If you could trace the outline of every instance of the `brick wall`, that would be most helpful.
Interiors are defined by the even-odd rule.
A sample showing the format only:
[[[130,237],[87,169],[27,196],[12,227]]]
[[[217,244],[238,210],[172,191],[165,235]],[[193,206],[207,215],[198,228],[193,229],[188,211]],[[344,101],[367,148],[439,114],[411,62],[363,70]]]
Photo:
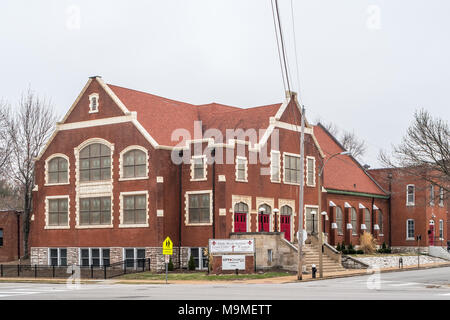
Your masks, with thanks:
[[[0,248],[0,262],[5,262],[17,260],[19,259],[18,254],[18,234],[17,215],[15,211],[0,211],[0,228],[3,232],[3,244]],[[23,253],[23,246],[22,225],[20,225],[20,249],[22,255]]]

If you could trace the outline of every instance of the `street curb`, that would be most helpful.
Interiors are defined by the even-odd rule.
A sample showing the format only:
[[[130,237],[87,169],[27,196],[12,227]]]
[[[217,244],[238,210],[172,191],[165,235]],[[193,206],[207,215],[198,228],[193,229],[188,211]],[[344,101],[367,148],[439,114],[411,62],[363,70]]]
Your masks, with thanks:
[[[278,284],[295,283],[317,281],[351,277],[369,275],[373,275],[375,270],[373,269],[364,269],[367,270],[372,270],[369,272],[365,271],[346,274],[327,276],[322,278],[295,280],[282,280],[278,282],[270,282],[271,278],[263,279],[237,280],[205,280],[201,281],[179,280],[174,280],[177,282],[168,282],[168,284],[215,284],[213,285],[222,284]],[[132,285],[139,284],[165,284],[165,280],[150,280],[146,281],[138,280],[113,279],[101,280],[97,279],[95,280],[81,279],[79,283],[82,284],[96,284],[100,283],[119,284],[128,284]],[[31,283],[54,284],[66,284],[68,279],[51,279],[19,278],[0,278],[0,283]],[[407,267],[400,269],[382,269],[378,271],[381,273],[385,273],[424,270],[445,267],[450,267],[450,263],[443,263],[441,264],[425,265],[419,268],[415,267]]]
[[[286,282],[283,283],[293,283],[304,282],[317,281],[335,279],[340,278],[344,278],[356,276],[372,275],[373,274],[375,269],[365,269],[368,270],[373,270],[370,272],[362,272],[347,274],[331,276],[326,276],[322,278],[308,279],[298,280]],[[396,269],[380,269],[379,272],[382,273],[400,272],[411,271],[425,270],[429,269],[445,267],[450,267],[450,263],[445,263],[438,265],[434,265],[424,266],[419,268],[415,267]]]

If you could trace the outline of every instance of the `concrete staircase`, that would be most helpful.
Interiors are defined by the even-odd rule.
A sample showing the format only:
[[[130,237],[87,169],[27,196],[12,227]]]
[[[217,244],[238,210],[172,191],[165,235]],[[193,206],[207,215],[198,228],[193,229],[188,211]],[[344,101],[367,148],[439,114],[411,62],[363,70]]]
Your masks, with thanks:
[[[316,264],[317,272],[319,272],[319,250],[317,246],[313,244],[306,244],[302,247],[303,257],[303,265],[306,266],[306,271],[311,273],[311,268],[312,264]],[[322,256],[323,268],[323,273],[336,272],[344,271],[346,270],[341,264],[334,260],[324,253]]]

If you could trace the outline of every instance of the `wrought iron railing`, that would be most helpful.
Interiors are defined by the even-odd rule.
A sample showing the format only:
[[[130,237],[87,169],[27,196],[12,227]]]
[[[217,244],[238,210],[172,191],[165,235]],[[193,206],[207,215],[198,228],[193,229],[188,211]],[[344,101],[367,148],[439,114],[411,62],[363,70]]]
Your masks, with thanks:
[[[67,278],[94,279],[107,279],[131,273],[135,273],[147,271],[151,270],[150,258],[145,259],[127,259],[123,261],[101,266],[91,265],[87,266],[73,265],[62,266],[21,264],[14,265],[10,264],[0,264],[0,277],[17,278]]]

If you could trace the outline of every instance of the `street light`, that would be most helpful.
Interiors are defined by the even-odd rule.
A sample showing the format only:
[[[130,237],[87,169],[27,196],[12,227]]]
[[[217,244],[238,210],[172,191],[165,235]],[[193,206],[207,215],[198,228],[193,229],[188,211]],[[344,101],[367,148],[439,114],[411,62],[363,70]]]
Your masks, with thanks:
[[[266,208],[262,207],[260,208],[259,209],[260,215],[258,219],[259,219],[259,222],[260,226],[259,231],[261,232],[265,231],[263,229],[263,217],[264,219],[263,215],[265,211],[265,209]]]
[[[339,155],[350,155],[350,151],[344,151],[342,152],[336,153],[329,157],[322,165],[319,171],[318,178],[318,212],[321,212],[321,203],[322,199],[321,195],[322,191],[322,181],[323,171],[325,166],[328,162],[330,160],[335,157]],[[321,224],[321,218],[319,218],[318,221],[319,244],[319,277],[323,279],[323,236]]]
[[[273,211],[275,215],[275,230],[273,231],[278,232],[278,223],[277,214],[279,211],[279,209],[275,208],[274,207]]]
[[[312,234],[315,234],[315,219],[316,211],[312,210],[311,212],[312,218]]]

